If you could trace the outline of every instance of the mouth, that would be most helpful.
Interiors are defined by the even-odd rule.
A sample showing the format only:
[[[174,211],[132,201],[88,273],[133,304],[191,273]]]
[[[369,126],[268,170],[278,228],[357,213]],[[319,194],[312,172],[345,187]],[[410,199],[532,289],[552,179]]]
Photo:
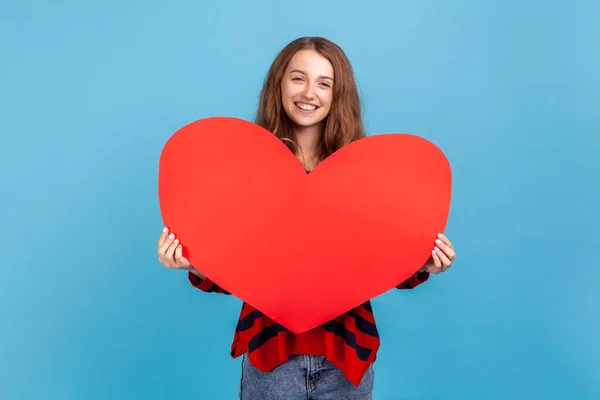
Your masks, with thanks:
[[[294,102],[295,106],[300,110],[304,112],[312,112],[318,109],[319,107],[315,105],[307,103],[299,102]]]

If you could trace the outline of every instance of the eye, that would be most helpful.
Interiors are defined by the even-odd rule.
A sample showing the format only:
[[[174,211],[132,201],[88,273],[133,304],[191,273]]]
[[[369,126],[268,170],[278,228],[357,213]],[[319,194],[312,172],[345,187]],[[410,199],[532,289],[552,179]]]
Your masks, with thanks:
[[[303,79],[300,77],[295,77],[291,79],[294,81],[300,81]]]
[[[322,86],[323,85],[328,88],[329,88],[331,87],[329,83],[327,82],[322,82]]]

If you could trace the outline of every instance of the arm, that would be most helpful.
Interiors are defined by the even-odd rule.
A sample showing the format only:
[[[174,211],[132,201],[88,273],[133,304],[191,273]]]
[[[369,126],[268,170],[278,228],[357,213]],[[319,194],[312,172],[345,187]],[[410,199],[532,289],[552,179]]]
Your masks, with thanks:
[[[425,264],[419,271],[396,287],[398,289],[412,289],[425,282],[428,280],[431,273],[438,274],[448,269],[451,265],[456,256],[453,246],[449,239],[440,233],[436,241],[436,245],[432,253],[432,255]]]
[[[212,292],[221,293],[229,295],[230,293],[221,288],[201,273],[190,264],[189,260],[183,256],[183,248],[173,233],[168,236],[168,229],[164,228],[162,233],[159,238],[158,247],[158,257],[160,262],[168,268],[188,271],[188,279],[194,287],[205,292]]]
[[[395,287],[401,290],[408,289],[412,289],[425,282],[429,279],[430,273],[425,271],[419,271],[400,284]]]
[[[196,288],[205,292],[210,293],[219,293],[227,295],[231,294],[222,288],[200,273],[193,267],[188,273],[188,278],[191,284]]]

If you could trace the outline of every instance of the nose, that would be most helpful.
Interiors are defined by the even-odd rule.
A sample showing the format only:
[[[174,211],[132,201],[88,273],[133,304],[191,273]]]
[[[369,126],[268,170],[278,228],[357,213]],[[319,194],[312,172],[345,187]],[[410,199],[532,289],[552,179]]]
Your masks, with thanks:
[[[314,88],[311,84],[307,84],[305,87],[305,89],[303,95],[307,98],[311,99],[314,98]]]

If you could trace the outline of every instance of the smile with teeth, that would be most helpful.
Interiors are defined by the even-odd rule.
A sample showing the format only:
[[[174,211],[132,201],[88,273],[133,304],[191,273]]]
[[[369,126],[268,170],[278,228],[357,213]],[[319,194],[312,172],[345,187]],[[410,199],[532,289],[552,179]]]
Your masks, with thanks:
[[[295,105],[299,108],[305,111],[313,111],[317,109],[318,107],[314,105],[309,104],[300,102],[296,102]]]

